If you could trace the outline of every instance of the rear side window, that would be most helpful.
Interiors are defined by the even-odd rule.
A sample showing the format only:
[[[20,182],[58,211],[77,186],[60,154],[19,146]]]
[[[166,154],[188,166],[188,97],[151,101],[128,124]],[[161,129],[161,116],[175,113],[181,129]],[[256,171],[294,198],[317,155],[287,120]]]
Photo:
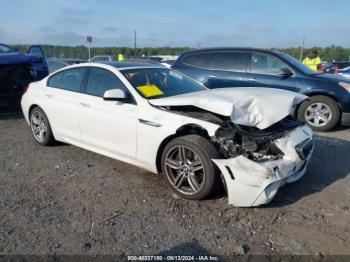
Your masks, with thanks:
[[[238,52],[217,52],[215,58],[215,69],[220,70],[224,70],[242,72],[246,72],[247,60],[248,55],[246,53]]]
[[[183,60],[183,63],[189,65],[206,69],[214,69],[214,61],[215,53],[199,53],[195,54],[190,54],[186,56]]]
[[[54,75],[49,79],[47,84],[49,87],[53,87],[65,90],[76,92],[80,92],[81,88],[81,84],[84,74],[86,70],[85,68],[75,68],[73,69],[65,70],[58,73]]]
[[[92,95],[96,96],[103,97],[105,91],[113,89],[120,89],[127,93],[127,89],[126,88],[122,82],[117,76],[110,72],[104,69],[96,68],[92,68],[90,72],[87,87],[86,93]]]
[[[210,53],[204,53],[192,54],[188,55],[183,59],[183,63],[201,68],[208,69],[224,70],[231,71],[244,72],[246,71],[248,55],[246,53],[236,52],[212,52]]]

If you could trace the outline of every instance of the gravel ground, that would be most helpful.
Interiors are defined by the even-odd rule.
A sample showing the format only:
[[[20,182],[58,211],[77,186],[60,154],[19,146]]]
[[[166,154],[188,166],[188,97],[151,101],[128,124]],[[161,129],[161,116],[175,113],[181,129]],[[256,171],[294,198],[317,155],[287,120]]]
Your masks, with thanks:
[[[155,175],[127,164],[68,145],[59,145],[52,147],[42,147],[35,143],[25,122],[21,117],[4,117],[0,118],[0,254],[110,254],[143,255],[170,254],[182,255],[195,254],[229,255],[238,254],[310,254],[319,256],[337,254],[350,254],[350,130],[345,128],[329,133],[315,135],[316,148],[306,176],[296,183],[284,186],[269,205],[258,208],[235,208],[228,205],[226,195],[222,191],[204,201],[188,201],[178,198],[167,186],[162,176]]]

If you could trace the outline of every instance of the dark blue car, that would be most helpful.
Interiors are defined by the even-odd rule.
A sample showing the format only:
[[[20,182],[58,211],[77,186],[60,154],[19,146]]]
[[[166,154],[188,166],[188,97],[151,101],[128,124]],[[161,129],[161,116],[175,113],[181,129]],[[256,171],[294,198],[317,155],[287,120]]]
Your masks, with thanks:
[[[301,119],[308,123],[314,130],[321,131],[327,131],[333,128],[340,122],[345,125],[350,125],[350,81],[344,78],[329,74],[322,74],[314,71],[304,65],[294,58],[286,54],[281,52],[250,48],[212,48],[208,49],[199,49],[183,53],[177,60],[172,68],[183,73],[210,88],[239,87],[255,87],[276,88],[288,90],[301,93],[310,96],[310,100],[303,103],[296,110],[295,114]]]
[[[0,112],[19,110],[19,101],[24,87],[30,82],[40,80],[48,75],[48,68],[44,54],[40,46],[31,46],[25,55],[12,49],[8,46],[4,44],[0,44]]]

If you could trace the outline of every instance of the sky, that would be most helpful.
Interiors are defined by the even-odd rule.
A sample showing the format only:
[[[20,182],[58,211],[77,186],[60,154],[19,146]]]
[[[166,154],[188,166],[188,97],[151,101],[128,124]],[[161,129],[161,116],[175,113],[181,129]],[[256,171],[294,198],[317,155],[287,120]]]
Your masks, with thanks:
[[[86,45],[86,35],[91,35],[93,39],[92,46],[133,46],[134,29],[137,31],[137,47],[184,47],[243,46],[269,48],[274,47],[279,48],[300,46],[305,35],[305,47],[336,45],[350,48],[350,31],[349,26],[350,0],[288,0],[218,0],[214,1],[206,0],[0,0],[0,42],[10,44],[27,44]]]

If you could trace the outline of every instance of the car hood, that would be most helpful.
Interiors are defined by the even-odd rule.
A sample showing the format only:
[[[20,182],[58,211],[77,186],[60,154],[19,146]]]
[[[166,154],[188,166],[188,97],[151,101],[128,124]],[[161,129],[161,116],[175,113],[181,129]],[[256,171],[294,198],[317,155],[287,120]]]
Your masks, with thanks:
[[[327,73],[325,74],[318,74],[314,75],[315,78],[320,79],[328,80],[332,81],[341,82],[350,82],[342,77],[332,74],[327,74]]]
[[[260,129],[264,129],[281,120],[294,112],[296,106],[309,97],[301,94],[288,91],[269,88],[259,88],[247,87],[245,88],[227,88],[207,90],[180,95],[163,98],[153,99],[149,100],[149,103],[155,106],[194,106],[210,112],[225,116],[229,116],[232,122],[242,125],[256,127]]]

